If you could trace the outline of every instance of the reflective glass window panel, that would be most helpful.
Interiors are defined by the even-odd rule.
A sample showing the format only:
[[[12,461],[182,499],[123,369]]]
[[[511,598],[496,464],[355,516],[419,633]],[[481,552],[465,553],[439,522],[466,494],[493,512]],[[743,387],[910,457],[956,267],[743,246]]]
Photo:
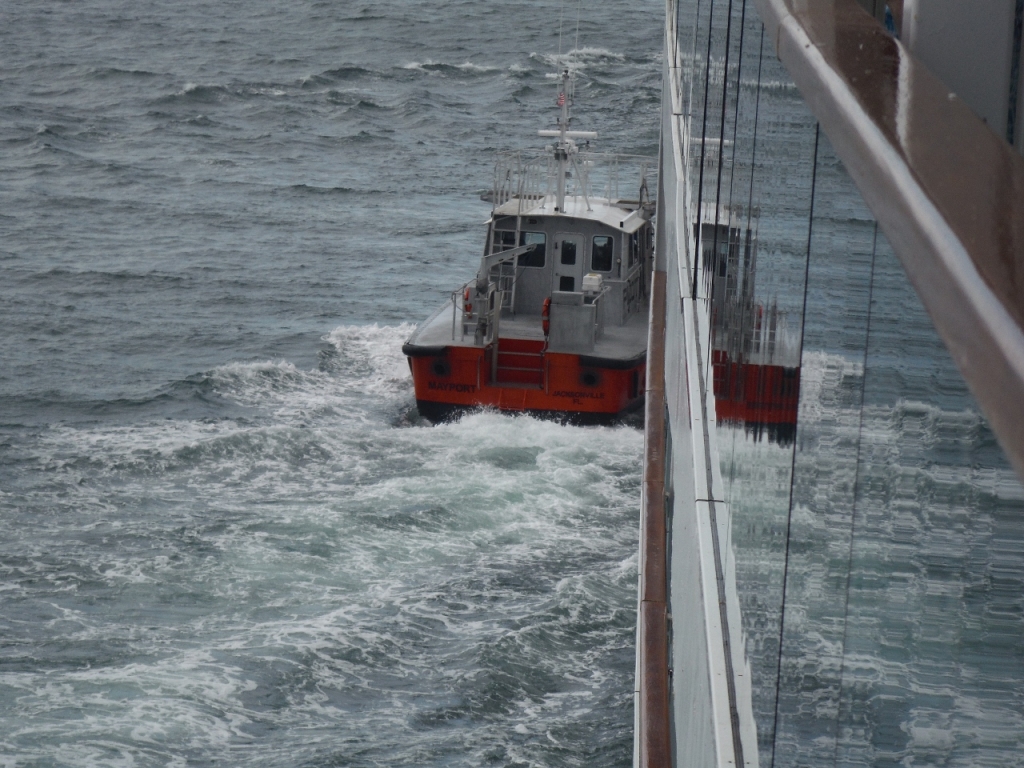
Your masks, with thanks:
[[[593,238],[592,259],[592,269],[596,271],[610,272],[612,268],[613,252],[613,239],[608,236],[596,236]]]
[[[564,265],[572,265],[576,264],[577,252],[576,243],[566,240],[561,242],[560,247],[561,251],[560,262]]]
[[[524,254],[519,257],[518,264],[521,267],[528,267],[539,268],[545,266],[546,243],[546,235],[542,232],[520,232],[520,245],[525,245],[536,244],[537,246],[534,251]]]

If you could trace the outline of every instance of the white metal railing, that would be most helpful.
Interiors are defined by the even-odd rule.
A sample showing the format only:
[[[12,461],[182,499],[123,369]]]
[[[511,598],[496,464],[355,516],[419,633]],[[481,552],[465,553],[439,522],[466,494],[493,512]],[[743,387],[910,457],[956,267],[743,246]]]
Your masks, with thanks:
[[[567,179],[566,196],[588,200],[598,196],[612,201],[633,202],[641,206],[650,203],[649,191],[657,186],[657,158],[631,154],[590,152],[584,149],[577,154],[571,164],[571,176]],[[519,200],[518,213],[523,213],[537,205],[545,206],[549,197],[554,194],[558,165],[552,154],[543,150],[518,150],[499,153],[495,166],[492,193],[492,202],[495,210],[513,200]]]

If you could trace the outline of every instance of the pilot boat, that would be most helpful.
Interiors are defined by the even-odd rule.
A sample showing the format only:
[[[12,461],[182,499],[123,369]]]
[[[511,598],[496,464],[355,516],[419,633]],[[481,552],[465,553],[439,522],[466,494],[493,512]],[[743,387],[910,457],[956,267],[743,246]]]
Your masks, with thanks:
[[[570,130],[571,80],[568,70],[562,72],[557,129],[537,131],[540,137],[555,139],[544,151],[500,153],[496,164],[493,188],[484,198],[493,204],[478,272],[417,328],[402,348],[411,368],[418,410],[429,421],[446,420],[464,409],[484,407],[565,417],[578,421],[603,421],[642,405],[645,388],[649,289],[653,257],[653,203],[648,194],[649,175],[656,166],[656,158],[590,152],[595,132]]]

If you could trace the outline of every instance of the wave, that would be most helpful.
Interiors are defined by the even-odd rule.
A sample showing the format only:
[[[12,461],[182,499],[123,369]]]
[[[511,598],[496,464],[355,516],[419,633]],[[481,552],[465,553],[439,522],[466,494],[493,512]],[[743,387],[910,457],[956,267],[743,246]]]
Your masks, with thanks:
[[[162,104],[216,104],[231,95],[229,90],[225,87],[220,85],[205,85],[189,82],[176,92],[156,98],[155,103]]]
[[[401,344],[410,337],[416,326],[410,322],[395,326],[339,326],[323,338],[333,346],[337,356],[329,367],[333,372],[343,368],[350,376],[355,371],[368,391],[386,395],[393,395],[411,391],[411,379],[405,356],[401,352]]]
[[[165,273],[153,270],[146,272],[134,272],[126,270],[107,271],[103,270],[81,270],[64,267],[54,267],[48,270],[31,274],[28,279],[49,281],[53,278],[69,278],[78,283],[91,281],[120,283],[131,281],[141,281],[179,284],[185,282],[186,278],[176,274]]]
[[[518,100],[526,99],[536,93],[536,89],[529,85],[522,85],[511,92],[511,98]]]
[[[269,727],[282,734],[330,730],[328,745],[405,763],[436,762],[438,728],[457,732],[461,748],[481,763],[495,749],[538,763],[554,727],[561,743],[584,755],[593,726],[629,704],[633,657],[636,543],[642,432],[632,428],[583,428],[483,411],[437,427],[414,421],[393,429],[386,415],[411,398],[408,368],[400,347],[414,326],[338,326],[324,336],[325,356],[312,371],[285,361],[234,361],[177,383],[246,409],[230,417],[48,426],[22,459],[36,464],[32,497],[0,497],[18,516],[0,515],[0,541],[7,542],[5,597],[36,605],[32,623],[12,624],[20,650],[9,657],[3,681],[36,716],[22,734],[21,756],[51,756],[48,730],[58,728],[64,742],[86,743],[71,762],[116,762],[119,748],[138,762],[162,763],[181,753],[182,734],[205,756],[249,760],[251,743],[273,764],[322,764],[319,741],[255,738]],[[604,749],[628,759],[628,717]],[[93,717],[70,724],[61,713],[89,702]],[[83,601],[110,600],[115,610],[84,609]],[[385,703],[412,690],[416,698],[399,706]],[[131,724],[131,740],[108,739]],[[66,664],[68,643],[76,650],[75,665]]]
[[[423,62],[411,62],[400,67],[405,70],[424,72],[437,75],[482,75],[502,71],[502,68],[495,66],[480,65],[467,61],[460,64],[450,64],[428,60]]]
[[[213,105],[222,103],[230,99],[250,99],[254,97],[265,96],[276,98],[287,96],[287,87],[276,83],[239,83],[227,85],[187,82],[179,91],[156,98],[153,103],[167,105]]]
[[[67,129],[67,126],[60,124],[40,124],[34,132],[36,136],[62,136]]]
[[[463,72],[484,73],[499,71],[501,71],[500,67],[480,65],[467,61],[461,64],[455,65],[455,68]]]
[[[124,69],[113,67],[99,67],[86,70],[86,75],[99,80],[115,78],[138,78],[147,79],[160,76],[156,73],[148,70],[142,70]]]
[[[369,112],[381,112],[393,109],[391,106],[379,104],[371,99],[364,97],[355,102],[354,107],[358,110]]]
[[[376,75],[376,71],[357,65],[345,65],[327,70],[320,73],[303,77],[299,83],[300,87],[307,88],[319,85],[327,85],[339,82],[362,79]]]
[[[338,144],[365,144],[390,141],[389,137],[375,134],[368,131],[362,130],[355,134],[337,138]]]
[[[544,63],[547,67],[556,69],[560,71],[567,68],[574,71],[591,64],[614,63],[623,63],[627,60],[625,55],[598,47],[583,47],[560,54],[531,52],[528,58]]]
[[[220,366],[136,399],[67,404],[100,415],[123,416],[131,423],[100,426],[54,426],[42,442],[56,448],[47,464],[52,468],[80,466],[77,457],[88,457],[88,464],[149,475],[174,468],[201,471],[212,461],[267,461],[289,465],[299,457],[337,453],[345,431],[398,424],[436,431],[436,440],[448,441],[453,430],[462,434],[459,453],[467,460],[479,461],[508,470],[535,464],[536,452],[519,455],[515,446],[536,445],[542,434],[554,439],[566,427],[537,420],[511,421],[508,416],[482,413],[465,417],[462,425],[451,424],[429,427],[415,415],[411,378],[401,345],[415,329],[411,323],[394,326],[341,326],[322,337],[328,345],[316,369],[303,369],[287,361],[235,362]],[[498,449],[486,444],[498,424],[510,429]],[[150,411],[175,417],[150,423],[138,420]],[[330,425],[344,431],[333,438],[322,431]]]
[[[182,124],[200,127],[213,127],[221,125],[223,124],[218,121],[213,120],[205,115],[198,115],[179,122]]]
[[[294,184],[283,189],[300,194],[323,195],[346,195],[358,192],[354,188],[342,186],[325,187],[303,184]]]

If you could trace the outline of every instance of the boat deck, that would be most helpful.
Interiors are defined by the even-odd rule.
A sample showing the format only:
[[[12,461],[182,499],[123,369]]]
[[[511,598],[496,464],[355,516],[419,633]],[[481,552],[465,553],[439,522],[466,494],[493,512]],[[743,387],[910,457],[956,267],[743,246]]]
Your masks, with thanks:
[[[647,314],[646,310],[628,318],[626,325],[613,327],[605,326],[601,337],[596,341],[593,350],[582,353],[588,356],[619,360],[632,360],[644,355],[647,345]],[[449,302],[437,310],[433,316],[420,326],[409,340],[411,344],[424,347],[444,346],[475,347],[473,336],[469,334],[461,335],[462,310]],[[540,341],[544,339],[541,317],[537,315],[520,315],[516,317],[501,317],[499,333],[501,338],[529,339]]]

